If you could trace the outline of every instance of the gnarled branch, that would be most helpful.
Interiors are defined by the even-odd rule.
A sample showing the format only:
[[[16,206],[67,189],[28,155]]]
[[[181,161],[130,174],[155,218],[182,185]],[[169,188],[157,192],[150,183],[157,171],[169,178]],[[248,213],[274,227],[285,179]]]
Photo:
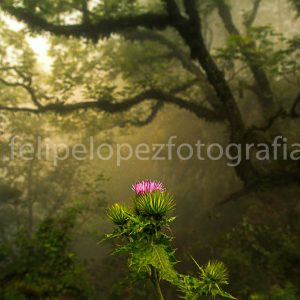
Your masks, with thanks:
[[[125,127],[123,126],[129,125],[137,127],[140,127],[145,126],[149,124],[154,120],[158,113],[161,109],[162,108],[164,103],[162,102],[157,101],[156,103],[151,110],[151,113],[146,118],[141,120],[137,119],[135,119],[125,120],[121,122],[120,127]]]
[[[1,4],[2,9],[7,12],[19,20],[26,23],[33,31],[44,31],[59,35],[68,37],[72,36],[77,37],[83,37],[90,38],[94,40],[107,37],[114,33],[121,33],[127,30],[139,27],[143,27],[151,29],[165,29],[170,23],[168,16],[163,14],[146,13],[137,15],[110,17],[99,17],[95,23],[87,22],[81,24],[69,25],[59,25],[48,22],[47,20],[23,8],[13,6],[9,5]]]
[[[144,30],[142,31],[138,30],[134,30],[124,34],[125,39],[134,40],[144,41],[146,40],[156,42],[170,50],[170,57],[176,58],[181,64],[183,68],[184,68],[192,74],[197,77],[194,83],[200,86],[204,94],[205,98],[213,108],[217,109],[221,109],[222,105],[218,100],[216,96],[215,92],[210,84],[207,79],[203,71],[194,62],[190,60],[189,56],[175,43],[170,40],[161,34],[153,31]]]
[[[13,70],[19,76],[22,78],[23,82],[12,82],[5,80],[7,79],[0,78],[0,82],[6,86],[9,87],[19,87],[23,89],[29,94],[32,101],[34,105],[38,108],[42,107],[41,103],[38,100],[38,98],[34,89],[32,86],[32,79],[31,77],[24,74],[17,68],[15,67],[11,67],[7,68],[2,68],[2,70],[6,70],[5,69],[9,70]]]
[[[53,112],[61,114],[65,114],[84,109],[84,110],[91,109],[111,113],[125,112],[137,105],[149,100],[156,100],[163,103],[175,104],[176,106],[187,110],[196,114],[199,118],[203,118],[212,121],[218,122],[225,120],[223,115],[201,105],[172,94],[170,93],[166,93],[160,90],[150,89],[121,102],[112,101],[111,99],[98,99],[98,101],[88,101],[69,104],[55,103],[45,105],[37,108],[21,107],[13,107],[0,105],[0,110],[6,111],[35,113],[37,114],[47,112]]]
[[[205,71],[209,82],[214,88],[220,102],[224,105],[224,109],[231,126],[231,132],[234,139],[239,138],[244,134],[245,126],[240,112],[234,97],[230,88],[224,77],[224,75],[218,67],[213,59],[207,49],[202,35],[201,20],[198,11],[196,7],[195,0],[185,1],[185,8],[189,18],[188,19],[182,16],[178,7],[174,0],[165,0],[170,17],[172,21],[172,25],[179,33],[190,49],[191,57],[199,62],[202,67]]]

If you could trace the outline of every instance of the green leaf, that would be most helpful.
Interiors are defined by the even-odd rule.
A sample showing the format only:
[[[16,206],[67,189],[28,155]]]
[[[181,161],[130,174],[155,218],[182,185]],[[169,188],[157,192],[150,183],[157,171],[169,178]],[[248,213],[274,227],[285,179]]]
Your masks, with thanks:
[[[131,257],[129,260],[129,265],[130,269],[136,272],[146,272],[151,276],[151,266],[155,268],[159,273],[160,278],[170,282],[172,282],[176,280],[178,276],[177,272],[174,269],[174,265],[176,262],[174,258],[173,252],[167,246],[160,244],[151,244],[141,242],[133,243]]]

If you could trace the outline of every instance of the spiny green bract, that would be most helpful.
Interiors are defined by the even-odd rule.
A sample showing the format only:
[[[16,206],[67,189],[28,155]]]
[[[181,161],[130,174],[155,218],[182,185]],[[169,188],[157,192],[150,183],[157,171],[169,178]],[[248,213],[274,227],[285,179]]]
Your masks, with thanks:
[[[198,278],[193,276],[185,275],[179,275],[179,280],[177,286],[182,293],[184,294],[183,299],[188,300],[195,300],[201,299],[205,296],[211,295],[214,299],[216,296],[220,296],[231,299],[237,299],[222,289],[222,286],[228,284],[228,272],[225,266],[222,262],[214,261],[209,261],[206,266],[203,267],[198,264],[195,259],[192,258],[195,263],[200,271],[200,275]]]
[[[209,261],[205,267],[200,267],[201,274],[201,278],[202,278],[204,284],[208,286],[211,284],[225,285],[228,284],[228,271],[227,269],[223,263],[218,261]]]
[[[211,295],[214,297],[218,295],[221,296],[232,299],[236,299],[231,295],[223,290],[221,287],[224,285],[228,285],[228,271],[226,267],[222,262],[216,261],[209,261],[205,267],[201,267],[195,262],[198,267],[200,271],[200,278],[198,292],[199,295]]]
[[[174,209],[175,205],[172,195],[168,193],[162,192],[153,192],[151,193],[143,194],[136,197],[134,201],[135,203],[135,209],[138,214],[146,216],[161,217],[165,215]]]
[[[122,225],[126,224],[129,219],[130,212],[129,211],[126,206],[122,204],[117,203],[112,206],[112,207],[108,209],[107,215],[110,220],[116,225]]]

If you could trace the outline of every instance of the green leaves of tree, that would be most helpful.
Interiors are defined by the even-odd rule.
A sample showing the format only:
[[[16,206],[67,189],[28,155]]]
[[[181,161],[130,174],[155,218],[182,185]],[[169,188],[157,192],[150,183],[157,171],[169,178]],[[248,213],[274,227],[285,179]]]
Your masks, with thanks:
[[[290,0],[290,1],[297,13],[298,18],[300,15],[300,0]]]
[[[59,299],[68,294],[80,299],[94,299],[94,292],[78,258],[71,248],[72,232],[74,228],[77,212],[70,210],[59,216],[54,219],[50,218],[41,223],[37,231],[31,235],[27,232],[21,232],[15,237],[0,245],[0,266],[1,270],[0,277],[1,284],[0,289],[1,299],[5,300],[12,299]]]
[[[215,57],[217,58],[222,65],[223,69],[231,70],[238,61],[247,64],[250,59],[251,64],[255,65],[267,71],[270,75],[283,76],[283,77],[289,74],[297,75],[294,73],[299,72],[299,64],[296,62],[299,61],[299,37],[295,37],[291,39],[287,39],[283,35],[276,32],[269,26],[258,26],[256,27],[252,27],[245,36],[231,35],[227,40],[226,47],[217,49]],[[277,46],[278,42],[282,45],[280,49]]]

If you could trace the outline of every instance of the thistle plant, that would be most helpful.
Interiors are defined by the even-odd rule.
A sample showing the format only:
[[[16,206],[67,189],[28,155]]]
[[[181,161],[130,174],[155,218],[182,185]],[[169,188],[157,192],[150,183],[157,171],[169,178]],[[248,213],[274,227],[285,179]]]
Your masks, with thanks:
[[[114,231],[112,233],[105,235],[105,240],[116,239],[120,241],[114,253],[126,253],[129,255],[128,262],[128,268],[136,277],[145,280],[150,280],[154,285],[157,295],[157,299],[162,300],[164,299],[160,286],[160,281],[165,280],[175,287],[181,294],[182,298],[188,300],[195,300],[207,295],[214,297],[219,295],[227,298],[236,299],[221,288],[228,283],[228,273],[226,268],[223,263],[214,261],[208,262],[206,266],[201,266],[192,258],[198,270],[198,274],[196,277],[178,273],[174,267],[178,262],[175,256],[175,252],[171,244],[173,239],[169,224],[176,219],[172,214],[175,208],[175,203],[172,195],[168,193],[162,183],[151,180],[145,180],[133,184],[132,188],[135,193],[131,207],[128,207],[123,204],[117,203],[108,209],[107,215],[109,220],[115,225]]]

